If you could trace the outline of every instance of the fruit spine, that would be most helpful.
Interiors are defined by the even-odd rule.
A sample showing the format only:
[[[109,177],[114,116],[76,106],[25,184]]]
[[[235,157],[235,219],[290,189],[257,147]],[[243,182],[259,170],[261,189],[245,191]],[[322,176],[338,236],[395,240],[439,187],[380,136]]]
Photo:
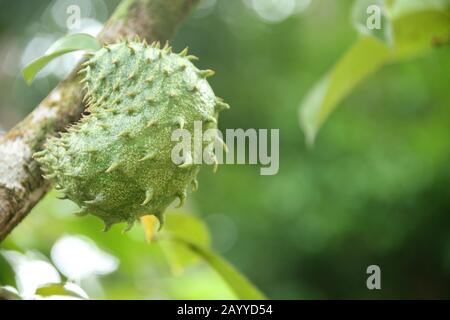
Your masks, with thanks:
[[[77,215],[93,214],[105,221],[105,231],[113,224],[126,221],[130,228],[136,219],[143,215],[154,214],[161,220],[164,210],[174,199],[179,198],[180,206],[184,204],[189,184],[196,190],[199,165],[188,161],[180,165],[174,164],[171,158],[172,147],[171,134],[175,128],[183,128],[192,132],[194,121],[203,121],[203,130],[217,127],[218,113],[229,106],[216,96],[205,79],[215,73],[210,70],[199,70],[190,62],[197,58],[187,54],[187,49],[176,55],[168,45],[161,49],[158,42],[151,45],[136,40],[107,45],[97,52],[83,65],[81,82],[86,90],[85,100],[87,108],[83,118],[58,137],[51,137],[43,150],[34,155],[40,164],[46,178],[52,180],[65,197],[77,203],[81,208]]]

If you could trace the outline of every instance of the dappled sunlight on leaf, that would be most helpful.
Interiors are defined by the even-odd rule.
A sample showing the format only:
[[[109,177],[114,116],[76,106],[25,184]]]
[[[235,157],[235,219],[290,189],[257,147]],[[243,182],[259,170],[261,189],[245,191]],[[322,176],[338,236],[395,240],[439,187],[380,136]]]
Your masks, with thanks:
[[[28,251],[24,254],[11,250],[1,250],[0,252],[11,265],[15,273],[15,278],[18,291],[23,298],[31,298],[34,296],[36,289],[43,285],[50,283],[60,283],[61,278],[58,272],[40,253],[33,251]]]
[[[78,281],[93,275],[105,275],[113,272],[118,268],[119,260],[112,255],[103,251],[91,240],[86,237],[82,236],[65,235],[58,240],[53,246],[51,252],[51,256],[53,261],[58,268],[67,278]]]

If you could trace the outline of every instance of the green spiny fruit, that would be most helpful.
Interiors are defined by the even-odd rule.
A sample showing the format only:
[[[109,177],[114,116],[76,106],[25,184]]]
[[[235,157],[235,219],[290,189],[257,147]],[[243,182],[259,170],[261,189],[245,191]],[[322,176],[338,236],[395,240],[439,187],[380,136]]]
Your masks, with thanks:
[[[177,197],[183,205],[189,185],[197,186],[196,176],[199,170],[199,164],[175,165],[171,158],[172,143],[170,134],[178,127],[193,131],[193,121],[203,121],[203,130],[217,127],[218,112],[229,107],[216,97],[205,78],[214,74],[209,70],[199,70],[191,62],[196,57],[187,55],[186,49],[179,54],[174,54],[168,45],[161,49],[158,42],[150,46],[139,41],[128,41],[106,46],[97,52],[85,63],[81,71],[86,92],[85,100],[88,107],[82,119],[58,137],[49,138],[43,151],[34,154],[47,179],[51,179],[62,193],[80,206],[79,216],[90,213],[104,220],[106,231],[113,223],[128,222],[130,228],[135,220],[143,215],[154,214],[161,220],[163,212]]]

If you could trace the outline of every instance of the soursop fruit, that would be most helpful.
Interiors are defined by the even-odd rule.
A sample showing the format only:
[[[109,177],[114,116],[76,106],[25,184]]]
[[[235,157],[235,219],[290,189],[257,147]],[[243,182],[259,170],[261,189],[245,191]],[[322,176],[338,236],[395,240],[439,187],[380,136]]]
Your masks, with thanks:
[[[149,45],[140,41],[124,41],[119,43],[108,45],[98,51],[83,65],[81,82],[85,88],[86,111],[82,118],[58,137],[49,138],[42,152],[35,153],[35,158],[41,165],[45,178],[52,180],[65,197],[80,205],[79,215],[92,214],[104,220],[106,231],[113,224],[127,221],[130,228],[140,216],[153,214],[161,221],[164,210],[177,198],[183,205],[189,185],[198,186],[196,178],[200,165],[190,162],[175,164],[170,157],[174,142],[170,141],[173,129],[184,128],[192,132],[194,121],[202,121],[203,130],[217,127],[218,113],[229,106],[216,96],[205,78],[213,74],[212,70],[199,70],[190,62],[197,57],[187,55],[187,49],[176,55],[167,44],[163,49],[156,43]]]

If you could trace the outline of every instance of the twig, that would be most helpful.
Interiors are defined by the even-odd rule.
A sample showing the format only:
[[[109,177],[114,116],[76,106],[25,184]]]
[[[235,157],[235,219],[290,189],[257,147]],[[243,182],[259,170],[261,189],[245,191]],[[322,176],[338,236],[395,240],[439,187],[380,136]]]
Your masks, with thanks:
[[[32,158],[33,153],[39,151],[47,137],[54,135],[79,119],[84,109],[82,102],[83,92],[76,75],[78,66],[68,78],[64,80],[37,106],[35,110],[0,139],[0,242],[13,230],[50,188],[50,184],[41,177],[41,173],[37,164]],[[177,26],[199,0],[123,0],[119,5],[110,19],[98,37],[101,42],[108,43],[114,42],[121,38],[131,39],[137,35],[149,42],[157,40],[164,41],[170,39]]]

